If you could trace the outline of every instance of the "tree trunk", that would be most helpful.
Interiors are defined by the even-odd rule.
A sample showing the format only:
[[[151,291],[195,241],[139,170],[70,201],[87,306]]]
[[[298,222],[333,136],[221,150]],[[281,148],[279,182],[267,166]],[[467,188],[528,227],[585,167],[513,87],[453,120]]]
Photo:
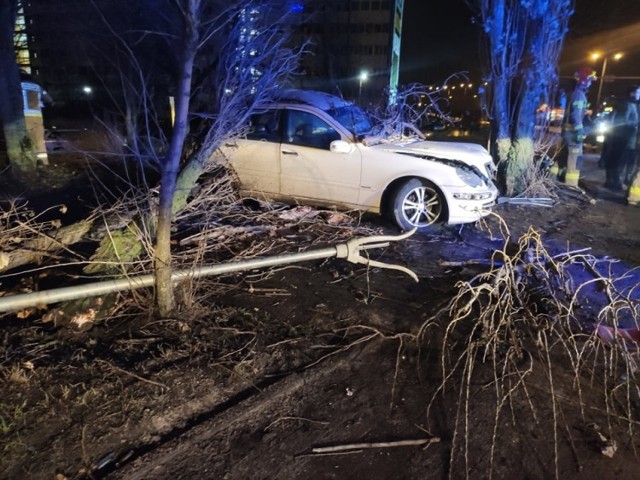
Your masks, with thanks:
[[[512,147],[512,143],[509,126],[509,100],[507,94],[507,80],[502,76],[494,79],[493,102],[492,106],[493,120],[492,131],[495,136],[492,143],[492,154],[497,160],[499,185],[502,191],[508,190],[509,163],[509,154]]]
[[[517,139],[511,143],[505,175],[506,191],[507,196],[515,196],[521,194],[526,190],[528,177],[527,173],[533,164],[534,150],[533,138],[522,137]]]
[[[24,116],[24,111],[20,72],[16,60],[13,37],[16,14],[16,6],[14,0],[0,0],[0,121],[6,143],[7,154],[9,162],[18,173],[24,173],[34,170],[37,164],[35,145],[28,133]]]
[[[25,242],[17,249],[5,252],[0,252],[0,272],[13,269],[23,265],[39,262],[43,259],[53,255],[57,252],[64,249],[68,246],[78,242],[85,238],[92,226],[92,220],[84,220],[69,226],[65,227],[53,232],[45,232],[36,238]]]
[[[552,96],[552,90],[557,87],[557,64],[563,41],[567,31],[568,20],[572,13],[573,0],[536,0],[524,2],[517,0],[470,0],[471,4],[477,6],[482,18],[483,29],[486,34],[489,72],[493,96],[490,105],[492,124],[491,153],[497,157],[500,187],[509,196],[519,194],[527,190],[531,181],[538,178],[535,174],[537,168],[534,157],[536,145],[535,112],[541,103],[547,103]]]
[[[172,282],[171,251],[170,243],[173,214],[173,204],[176,187],[176,182],[185,138],[188,131],[188,116],[194,60],[197,49],[198,31],[198,18],[200,7],[200,0],[187,0],[185,8],[185,28],[179,79],[176,97],[176,110],[171,142],[168,154],[163,165],[160,193],[155,252],[155,267],[157,303],[159,314],[164,317],[169,316],[175,308],[175,301]]]

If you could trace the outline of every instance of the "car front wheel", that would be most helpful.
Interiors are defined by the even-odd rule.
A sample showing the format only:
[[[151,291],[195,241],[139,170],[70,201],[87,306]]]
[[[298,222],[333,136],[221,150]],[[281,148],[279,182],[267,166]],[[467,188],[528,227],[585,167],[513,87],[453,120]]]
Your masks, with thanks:
[[[444,220],[445,202],[441,194],[434,185],[427,182],[416,179],[412,179],[398,186],[391,198],[392,218],[402,231],[410,230],[416,227],[421,231],[428,231],[437,230],[442,224]]]

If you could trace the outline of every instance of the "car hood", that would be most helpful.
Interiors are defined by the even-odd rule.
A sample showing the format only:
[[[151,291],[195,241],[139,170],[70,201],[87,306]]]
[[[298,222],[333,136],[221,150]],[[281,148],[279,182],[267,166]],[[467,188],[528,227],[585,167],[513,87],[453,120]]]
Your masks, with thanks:
[[[437,160],[438,159],[457,160],[476,167],[483,172],[487,172],[487,163],[492,161],[491,157],[487,150],[479,144],[467,143],[412,140],[387,143],[380,143],[369,146],[375,149],[389,151],[401,154],[409,155],[421,158]]]

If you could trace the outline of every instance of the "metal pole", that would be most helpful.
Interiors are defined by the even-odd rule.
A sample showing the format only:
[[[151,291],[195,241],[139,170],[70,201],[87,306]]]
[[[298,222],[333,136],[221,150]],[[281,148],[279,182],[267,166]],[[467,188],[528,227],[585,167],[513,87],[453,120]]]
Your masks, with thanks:
[[[606,71],[608,56],[604,56],[603,64],[599,83],[596,101],[596,106],[597,112],[600,112],[600,102],[604,78]]]
[[[141,275],[43,291],[0,297],[0,312],[9,312],[37,305],[54,303],[97,296],[121,291],[138,289],[152,286],[156,283],[154,274]],[[271,257],[253,259],[216,265],[198,267],[193,269],[179,270],[172,272],[172,282],[187,278],[195,278],[279,265],[332,257],[338,256],[336,246],[327,248],[292,254],[288,254]]]
[[[399,265],[387,264],[361,256],[359,251],[388,246],[390,241],[402,240],[415,233],[416,228],[400,235],[394,236],[377,236],[357,238],[329,247],[302,252],[273,256],[199,267],[174,271],[171,278],[174,282],[188,278],[196,278],[306,261],[334,257],[344,259],[352,263],[368,265],[372,267],[386,268],[403,272],[418,281],[416,274],[407,268]],[[0,313],[20,310],[28,307],[84,298],[153,286],[155,282],[155,274],[145,274],[137,276],[115,279],[44,291],[0,297]]]

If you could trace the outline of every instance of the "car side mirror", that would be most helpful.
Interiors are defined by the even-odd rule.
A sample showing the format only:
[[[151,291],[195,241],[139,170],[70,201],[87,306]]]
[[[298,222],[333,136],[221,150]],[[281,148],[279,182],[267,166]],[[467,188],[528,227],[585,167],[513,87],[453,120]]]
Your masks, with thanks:
[[[351,153],[353,148],[352,144],[346,141],[342,140],[336,140],[331,142],[330,147],[330,151],[334,153],[346,154]]]

